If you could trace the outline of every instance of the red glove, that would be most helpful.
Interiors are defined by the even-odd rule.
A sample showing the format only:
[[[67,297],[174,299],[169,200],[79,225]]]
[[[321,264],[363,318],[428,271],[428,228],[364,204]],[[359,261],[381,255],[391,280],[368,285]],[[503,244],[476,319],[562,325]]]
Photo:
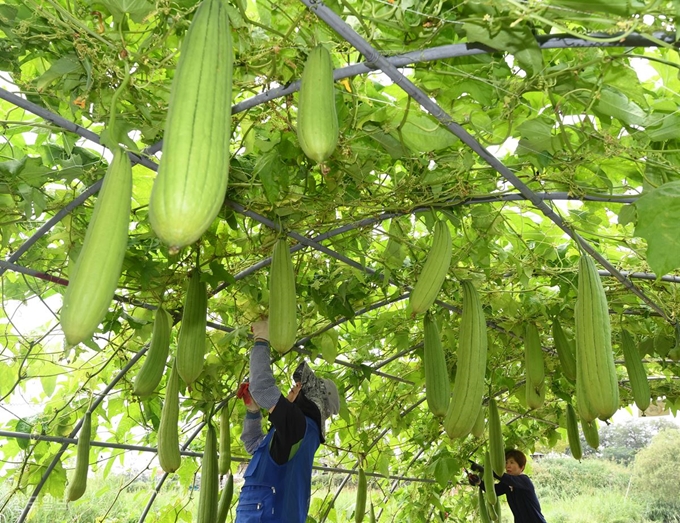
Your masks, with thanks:
[[[252,397],[249,391],[249,382],[245,382],[239,385],[236,395],[236,397],[243,400],[246,407],[248,411],[253,412],[259,412],[259,407]]]

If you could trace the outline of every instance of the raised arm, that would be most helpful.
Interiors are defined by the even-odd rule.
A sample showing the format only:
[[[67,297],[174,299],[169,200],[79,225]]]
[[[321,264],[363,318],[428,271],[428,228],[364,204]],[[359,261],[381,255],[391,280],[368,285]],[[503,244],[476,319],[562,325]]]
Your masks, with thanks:
[[[271,412],[279,400],[282,394],[275,381],[270,363],[271,359],[268,338],[268,320],[265,320],[256,322],[252,325],[252,329],[255,342],[250,355],[250,383],[249,387],[250,393],[257,404],[268,411]]]

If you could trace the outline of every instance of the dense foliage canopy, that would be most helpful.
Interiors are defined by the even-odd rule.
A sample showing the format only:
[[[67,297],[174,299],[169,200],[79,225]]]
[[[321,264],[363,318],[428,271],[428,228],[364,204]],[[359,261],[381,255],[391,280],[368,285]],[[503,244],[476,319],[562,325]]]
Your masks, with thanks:
[[[154,447],[165,385],[144,401],[132,395],[132,382],[152,330],[153,310],[162,302],[179,324],[188,276],[198,262],[209,290],[209,352],[203,374],[194,385],[181,391],[181,442],[188,450],[202,451],[204,411],[226,399],[236,435],[244,410],[232,395],[248,372],[249,325],[268,309],[268,266],[274,242],[282,234],[288,235],[296,272],[299,346],[273,363],[284,391],[301,354],[338,383],[343,398],[340,416],[330,425],[329,443],[317,456],[319,464],[351,470],[361,464],[376,477],[414,477],[437,483],[411,482],[403,492],[414,520],[430,515],[448,481],[460,482],[462,467],[484,446],[484,439],[450,440],[426,407],[422,361],[422,316],[412,316],[407,299],[428,252],[435,218],[445,218],[453,235],[453,261],[433,311],[441,328],[451,378],[455,380],[462,280],[471,280],[480,293],[489,327],[486,394],[499,400],[507,445],[531,451],[565,438],[565,406],[574,397],[574,385],[563,375],[553,346],[551,323],[558,317],[572,340],[578,262],[582,249],[594,255],[607,292],[622,407],[633,402],[618,336],[623,327],[633,335],[648,372],[653,398],[662,397],[674,412],[680,406],[679,365],[667,357],[676,343],[680,257],[680,63],[676,42],[678,3],[668,0],[533,0],[529,1],[351,0],[310,1],[228,0],[234,50],[231,158],[227,199],[218,218],[196,244],[171,255],[151,230],[147,214],[179,48],[198,4],[193,0],[7,0],[0,7],[0,70],[7,81],[0,105],[4,139],[0,145],[0,241],[3,307],[0,311],[0,399],[6,404],[23,394],[41,413],[30,418],[18,415],[0,427],[6,431],[73,438],[85,409],[95,401],[98,441]],[[94,339],[75,347],[65,347],[57,319],[71,263],[78,255],[110,153],[98,143],[113,111],[135,165],[130,235],[115,300]],[[321,167],[305,157],[296,138],[297,86],[307,53],[319,42],[331,51],[336,72],[335,93],[341,136],[335,153]],[[26,492],[62,497],[73,446],[8,438],[2,443],[2,475]],[[545,356],[547,393],[544,406],[531,412],[524,401],[524,327],[529,321],[538,325]],[[30,332],[15,325],[12,314],[19,301],[49,306],[53,317]],[[127,459],[119,450],[98,446],[91,457],[103,471]],[[333,493],[313,501],[311,515],[318,520],[328,516]],[[192,482],[197,462],[187,456],[177,474],[184,485]],[[463,514],[473,503],[465,498],[454,509]],[[129,84],[114,98],[128,67]],[[234,436],[233,454],[246,455]],[[400,486],[381,480],[385,492]],[[423,109],[440,109],[436,119]]]

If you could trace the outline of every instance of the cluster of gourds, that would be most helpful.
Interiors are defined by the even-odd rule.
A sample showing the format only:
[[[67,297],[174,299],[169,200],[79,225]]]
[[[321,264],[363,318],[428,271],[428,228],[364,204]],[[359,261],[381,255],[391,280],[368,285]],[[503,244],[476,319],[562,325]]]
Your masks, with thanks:
[[[195,242],[213,222],[223,204],[228,182],[232,89],[232,48],[228,13],[222,0],[204,0],[198,9],[182,45],[179,63],[173,80],[164,138],[163,156],[149,201],[149,220],[154,231],[172,253]],[[430,311],[449,271],[453,241],[446,221],[436,221],[431,248],[408,301],[414,315],[424,314],[424,363],[427,405],[434,415],[443,418],[444,429],[451,438],[462,438],[471,433],[481,436],[484,426],[483,398],[487,353],[487,327],[479,295],[471,282],[461,281],[463,308],[457,351],[458,369],[452,392],[437,323]],[[127,245],[132,181],[131,162],[122,148],[115,147],[80,254],[71,273],[60,318],[68,345],[74,345],[90,338],[106,313],[118,282]],[[558,320],[553,323],[553,337],[564,375],[576,384],[577,409],[588,444],[597,447],[597,418],[606,420],[619,408],[618,386],[611,347],[611,332],[605,294],[592,259],[584,253],[579,264],[578,302],[575,310],[576,347],[574,352]],[[169,369],[158,437],[158,453],[161,466],[169,474],[180,467],[178,432],[179,380],[190,386],[202,372],[206,345],[207,291],[198,269],[189,277],[176,356]],[[329,52],[321,44],[312,50],[303,70],[298,107],[298,141],[306,156],[319,163],[327,161],[337,146],[339,132],[335,104],[332,61]],[[282,354],[293,347],[297,330],[295,275],[286,239],[278,239],[275,244],[270,271],[269,333],[271,345]],[[222,416],[218,459],[215,429],[208,419],[198,521],[224,521],[234,486],[231,475],[218,501],[218,475],[229,473],[229,418]],[[168,359],[172,318],[161,306],[156,313],[148,355],[133,384],[136,395],[150,395],[160,383]],[[526,404],[533,409],[541,407],[545,398],[543,351],[535,324],[527,324],[525,334]],[[650,395],[645,372],[631,336],[623,330],[621,341],[635,401],[642,410],[648,408]],[[85,492],[91,428],[89,409],[80,432],[75,472],[69,484],[68,500],[78,499]],[[489,399],[489,449],[485,454],[485,472],[504,473],[503,443],[496,401]],[[581,452],[575,408],[570,403],[565,411],[571,454],[580,459]],[[495,521],[501,516],[492,489],[487,489],[486,499],[480,498],[480,512]],[[365,513],[366,478],[360,469],[356,523]]]
[[[163,155],[149,200],[149,221],[155,233],[167,246],[171,254],[197,241],[214,220],[223,205],[229,177],[233,56],[228,12],[224,0],[204,0],[199,6],[182,44],[180,56],[172,85],[164,135]],[[131,160],[122,148],[115,147],[79,257],[71,273],[60,317],[67,344],[73,346],[90,338],[107,312],[118,282],[127,245],[132,184]],[[319,44],[310,53],[303,71],[298,108],[298,139],[303,152],[316,162],[324,162],[333,152],[338,142],[338,123],[335,105],[332,59],[327,49]],[[281,332],[281,341],[290,341],[290,323]]]
[[[430,308],[434,303],[447,274],[451,257],[451,238],[445,223],[441,220],[435,224],[431,248],[409,300],[413,314],[425,313],[423,322],[424,368],[427,405],[432,414],[443,419],[444,429],[451,438],[464,438],[471,433],[478,438],[483,435],[485,418],[482,404],[487,351],[486,322],[477,292],[471,282],[462,282],[463,308],[458,340],[456,378],[451,392],[447,365],[438,327]],[[608,420],[619,407],[618,382],[613,358],[610,319],[604,288],[591,257],[583,253],[579,262],[579,282],[577,303],[575,309],[575,349],[565,333],[558,318],[553,319],[552,330],[555,347],[564,376],[575,385],[578,416],[572,403],[566,404],[566,425],[568,441],[572,456],[579,460],[582,456],[578,419],[586,442],[595,450],[600,445],[597,419]],[[528,409],[539,409],[545,401],[545,379],[544,354],[537,326],[533,323],[527,323],[524,334],[525,356],[525,398]],[[623,330],[620,339],[634,400],[639,409],[644,412],[650,405],[650,391],[645,369],[632,337],[627,331]],[[503,475],[505,467],[504,447],[500,418],[496,401],[492,396],[488,402],[488,450],[484,452],[485,482],[493,485],[493,473]],[[479,513],[482,521],[500,521],[500,505],[493,488],[479,491]]]

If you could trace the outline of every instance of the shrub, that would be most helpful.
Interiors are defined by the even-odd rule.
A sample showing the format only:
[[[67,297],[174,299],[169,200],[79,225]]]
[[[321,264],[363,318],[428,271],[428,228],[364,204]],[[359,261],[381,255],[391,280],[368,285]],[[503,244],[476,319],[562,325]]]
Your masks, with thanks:
[[[533,463],[533,471],[531,477],[540,500],[552,498],[571,498],[592,493],[593,489],[605,489],[610,491],[625,492],[629,479],[629,471],[624,467],[612,462],[596,459],[582,459],[580,462],[571,458],[545,458]]]

